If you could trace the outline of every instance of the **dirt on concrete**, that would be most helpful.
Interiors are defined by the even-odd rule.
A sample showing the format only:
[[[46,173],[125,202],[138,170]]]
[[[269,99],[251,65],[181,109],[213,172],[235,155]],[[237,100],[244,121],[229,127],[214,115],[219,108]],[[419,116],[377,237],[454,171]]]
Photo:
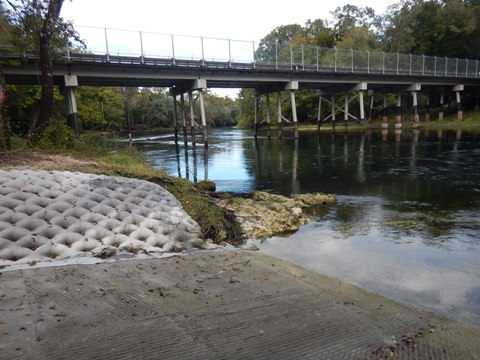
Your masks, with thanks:
[[[480,359],[480,329],[471,327],[411,308],[344,283],[313,273],[287,262],[256,252],[220,250],[159,259],[118,261],[111,263],[104,262],[94,265],[75,265],[0,271],[0,359],[174,359],[301,359]]]

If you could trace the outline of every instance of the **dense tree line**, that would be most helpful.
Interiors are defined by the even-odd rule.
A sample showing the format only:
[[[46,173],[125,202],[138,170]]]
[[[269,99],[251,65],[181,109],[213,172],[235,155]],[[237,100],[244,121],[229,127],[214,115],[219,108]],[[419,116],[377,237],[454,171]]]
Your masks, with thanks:
[[[260,61],[268,61],[274,58],[275,54],[282,45],[289,44],[311,46],[344,48],[356,50],[382,51],[396,53],[413,54],[459,58],[480,59],[480,0],[402,0],[388,7],[385,14],[379,15],[370,7],[360,7],[348,4],[337,8],[331,14],[332,20],[321,19],[307,20],[304,25],[294,24],[283,25],[274,29],[261,40],[256,55]],[[296,94],[300,121],[313,121],[316,117],[316,104],[319,99],[311,92],[299,90]],[[247,89],[240,92],[239,117],[239,124],[243,126],[251,126],[253,119],[253,93]],[[288,114],[291,110],[290,105],[286,102],[283,111]],[[260,116],[265,117],[264,105]],[[289,52],[285,58],[290,59]],[[278,57],[282,57],[281,52]]]

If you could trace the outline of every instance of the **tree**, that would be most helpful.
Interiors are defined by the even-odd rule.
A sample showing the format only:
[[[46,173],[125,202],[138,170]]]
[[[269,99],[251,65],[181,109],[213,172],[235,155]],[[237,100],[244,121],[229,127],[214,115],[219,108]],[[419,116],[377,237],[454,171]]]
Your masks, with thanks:
[[[82,120],[84,129],[109,130],[117,130],[121,129],[125,122],[125,113],[124,108],[125,97],[122,88],[106,87],[95,87],[83,86],[78,88],[76,93],[77,97],[78,110],[79,116]]]
[[[40,52],[39,52],[41,72],[41,84],[42,90],[38,117],[34,118],[31,125],[30,134],[47,124],[52,114],[53,102],[53,89],[54,85],[53,78],[52,42],[52,36],[57,22],[59,18],[60,13],[64,0],[50,0],[44,23],[43,23],[40,35]]]
[[[8,129],[7,119],[5,115],[5,106],[7,99],[7,92],[5,79],[3,75],[2,68],[2,63],[0,60],[0,151],[8,150],[9,146]],[[0,44],[1,46],[5,45],[9,43],[10,28],[2,2],[0,2]]]
[[[332,14],[335,22],[334,25],[335,39],[340,40],[352,29],[355,27],[365,27],[372,30],[378,26],[380,22],[373,9],[369,7],[358,7],[354,5],[347,4],[342,7],[337,7],[335,11]]]
[[[4,6],[5,12],[4,18],[9,28],[9,37],[6,43],[13,53],[21,53],[36,54],[40,56],[42,74],[41,79],[42,95],[36,103],[31,106],[36,110],[29,112],[37,114],[30,119],[30,134],[38,130],[47,123],[52,114],[52,100],[54,96],[52,70],[53,59],[63,54],[63,50],[67,44],[70,48],[76,48],[80,50],[85,46],[75,31],[71,22],[64,21],[59,15],[64,0],[8,0]],[[10,122],[18,120],[12,118]]]
[[[376,44],[377,40],[375,34],[365,26],[354,26],[345,33],[341,40],[336,43],[337,48],[342,48],[358,50],[364,51],[376,49],[377,45]]]

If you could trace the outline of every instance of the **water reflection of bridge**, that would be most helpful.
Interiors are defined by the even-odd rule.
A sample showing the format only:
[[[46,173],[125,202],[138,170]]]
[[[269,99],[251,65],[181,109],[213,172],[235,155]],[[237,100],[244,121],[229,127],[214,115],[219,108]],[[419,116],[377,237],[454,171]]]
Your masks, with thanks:
[[[343,123],[354,122],[363,123],[371,118],[374,101],[382,100],[383,127],[387,127],[388,94],[396,94],[396,129],[402,128],[402,112],[408,102],[415,128],[419,126],[418,95],[421,91],[425,95],[427,112],[434,103],[440,108],[439,118],[443,118],[443,109],[448,97],[454,98],[458,119],[462,118],[462,91],[477,91],[480,85],[479,60],[445,58],[432,56],[390,53],[275,43],[260,44],[249,41],[128,31],[116,29],[91,28],[77,26],[78,30],[91,44],[85,53],[67,47],[54,49],[55,56],[53,76],[56,84],[64,87],[68,114],[71,125],[78,129],[74,88],[78,86],[124,86],[169,87],[174,100],[174,125],[176,137],[180,127],[183,127],[183,139],[186,144],[189,140],[187,132],[191,134],[190,139],[194,145],[196,128],[203,132],[203,143],[208,146],[207,120],[203,102],[203,90],[209,88],[250,88],[255,90],[253,105],[255,109],[255,134],[262,123],[266,124],[268,137],[272,118],[276,116],[278,129],[277,136],[282,137],[282,125],[289,122],[294,128],[294,136],[298,138],[297,127],[298,123],[295,93],[299,90],[316,90],[318,97],[317,126],[327,122],[335,125],[343,115]],[[2,47],[1,56],[8,61],[2,68],[8,84],[38,84],[40,72],[37,56],[30,54],[18,54]],[[282,111],[284,102],[290,102],[291,115],[289,119]],[[370,95],[370,108],[365,112],[364,97]],[[272,108],[269,95],[276,96],[276,103]],[[264,120],[260,119],[260,106],[264,108]],[[358,111],[351,111],[354,97]],[[199,106],[194,107],[196,97]]]
[[[244,165],[251,177],[243,182],[251,182],[247,185],[243,184],[237,191],[243,192],[257,188],[256,182],[267,183],[276,183],[288,193],[299,193],[305,191],[302,182],[306,167],[314,169],[312,179],[322,175],[322,169],[332,166],[337,174],[331,181],[345,183],[352,181],[369,186],[372,162],[379,157],[390,159],[392,168],[396,166],[408,155],[408,166],[404,165],[403,171],[410,169],[410,173],[415,173],[419,158],[423,160],[423,152],[418,150],[423,138],[436,141],[438,155],[448,150],[452,161],[459,159],[459,145],[462,140],[462,129],[453,132],[440,129],[436,130],[404,129],[383,129],[378,131],[324,133],[317,135],[299,138],[268,139],[264,137],[248,140],[243,143],[244,159]],[[175,143],[175,175],[197,182],[209,178],[209,157],[216,156],[217,148],[213,150],[206,147],[187,147]],[[304,159],[304,145],[314,152],[308,160]],[[393,181],[399,181],[398,186],[405,180],[400,177]],[[219,169],[213,169],[215,177]],[[451,144],[449,148],[444,147],[446,143]],[[233,191],[230,184],[228,190]],[[223,170],[228,174],[228,169]]]

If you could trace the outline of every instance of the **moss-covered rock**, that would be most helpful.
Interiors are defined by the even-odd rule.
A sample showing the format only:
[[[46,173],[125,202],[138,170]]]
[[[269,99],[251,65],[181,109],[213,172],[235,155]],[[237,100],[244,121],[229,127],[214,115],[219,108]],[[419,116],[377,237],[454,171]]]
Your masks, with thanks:
[[[212,192],[216,191],[216,186],[215,182],[208,180],[205,180],[195,183],[195,187],[200,190],[206,191],[210,191]]]
[[[253,192],[250,197],[245,199],[241,198],[228,199],[224,201],[225,206],[233,211],[242,225],[243,229],[248,236],[254,238],[264,238],[296,231],[301,226],[312,220],[304,214],[303,209],[311,206],[323,204],[330,204],[336,201],[335,196],[319,193],[303,194],[290,197],[262,192]]]

